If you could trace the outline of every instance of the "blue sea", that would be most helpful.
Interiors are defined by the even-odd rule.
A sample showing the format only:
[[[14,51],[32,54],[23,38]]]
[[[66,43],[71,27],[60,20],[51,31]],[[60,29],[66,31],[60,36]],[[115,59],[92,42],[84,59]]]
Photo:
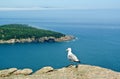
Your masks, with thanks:
[[[61,68],[70,64],[69,60],[67,58],[66,48],[71,47],[73,51],[73,53],[77,55],[81,62],[88,65],[93,65],[102,67],[114,70],[120,72],[120,10],[40,10],[36,11],[32,10],[34,11],[0,11],[0,25],[7,24],[27,24],[37,28],[41,28],[56,31],[67,34],[68,35],[72,35],[76,37],[77,38],[71,41],[55,43],[35,43],[15,44],[1,44],[0,47],[0,69],[4,69],[14,67],[19,68],[17,69],[29,68],[33,69],[35,71],[45,66],[51,66],[55,68]]]

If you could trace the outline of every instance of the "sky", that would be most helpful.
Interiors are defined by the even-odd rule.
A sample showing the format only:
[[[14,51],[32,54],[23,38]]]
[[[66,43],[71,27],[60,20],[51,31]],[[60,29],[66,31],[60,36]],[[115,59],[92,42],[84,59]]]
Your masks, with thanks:
[[[7,9],[12,8],[27,8],[25,9],[32,8],[32,9],[39,8],[62,8],[67,9],[65,8],[70,9],[120,9],[120,0],[0,0],[0,8],[4,9],[9,8]]]

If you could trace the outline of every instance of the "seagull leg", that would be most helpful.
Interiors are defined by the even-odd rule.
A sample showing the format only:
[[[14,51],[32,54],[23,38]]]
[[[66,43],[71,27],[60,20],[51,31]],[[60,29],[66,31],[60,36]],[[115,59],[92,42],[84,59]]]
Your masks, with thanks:
[[[70,65],[74,65],[74,62],[70,61]]]
[[[76,62],[76,68],[78,68],[78,66],[80,63],[81,62]]]
[[[75,68],[78,68],[78,64],[76,64]]]
[[[74,65],[74,64],[71,60],[70,63],[68,66],[65,67],[68,67]]]
[[[70,64],[64,67],[68,67],[74,64],[73,63],[72,61],[71,61],[69,61]]]

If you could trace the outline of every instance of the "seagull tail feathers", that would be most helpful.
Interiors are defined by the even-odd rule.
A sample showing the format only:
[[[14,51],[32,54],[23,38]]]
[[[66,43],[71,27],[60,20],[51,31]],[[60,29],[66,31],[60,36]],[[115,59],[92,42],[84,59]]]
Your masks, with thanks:
[[[82,61],[78,61],[76,62],[80,64],[81,62]]]

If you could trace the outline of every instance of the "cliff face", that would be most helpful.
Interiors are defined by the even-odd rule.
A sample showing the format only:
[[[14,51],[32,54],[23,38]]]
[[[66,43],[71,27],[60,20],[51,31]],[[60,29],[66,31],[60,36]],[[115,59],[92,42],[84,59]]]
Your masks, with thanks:
[[[68,41],[74,39],[76,37],[65,35],[67,36],[64,36],[59,38],[51,37],[53,36],[47,37],[36,38],[38,39],[34,38],[32,38],[20,39],[16,39],[4,40],[0,40],[0,44],[9,43],[24,43],[37,42],[59,42]]]
[[[118,72],[117,72],[107,69],[95,66],[85,65],[78,65],[77,69],[76,67],[71,65],[72,66],[66,67],[65,67],[58,69],[52,69],[54,68],[47,66],[49,67],[45,67],[39,70],[34,73],[31,74],[31,70],[29,69],[25,69],[21,70],[20,69],[18,74],[14,74],[17,72],[19,71],[17,70],[14,68],[6,70],[2,70],[0,71],[0,76],[1,76],[0,79],[120,79],[120,73]],[[9,72],[9,75],[3,76],[4,73],[2,72],[5,72],[6,71],[6,72],[11,71],[11,73]],[[20,73],[21,72],[23,73]],[[2,74],[2,77],[1,75]],[[30,74],[32,75],[29,75]]]

